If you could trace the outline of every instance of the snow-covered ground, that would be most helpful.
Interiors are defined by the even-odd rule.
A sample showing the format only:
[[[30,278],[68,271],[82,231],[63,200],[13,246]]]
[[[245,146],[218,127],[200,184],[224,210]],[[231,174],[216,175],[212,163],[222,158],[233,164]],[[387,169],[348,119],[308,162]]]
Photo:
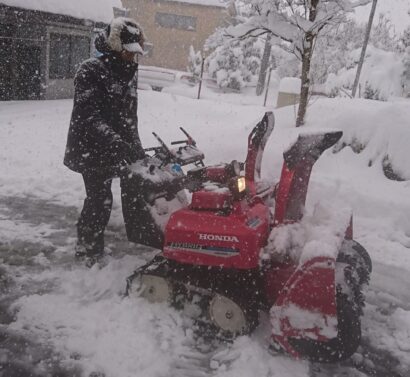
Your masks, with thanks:
[[[0,376],[44,376],[48,375],[125,377],[178,376],[247,376],[404,376],[410,375],[410,181],[387,180],[382,170],[387,157],[394,172],[404,179],[410,179],[410,128],[410,100],[385,102],[339,99],[313,99],[305,127],[341,129],[345,132],[342,142],[355,145],[355,152],[348,146],[335,153],[327,151],[314,167],[307,205],[308,212],[320,203],[339,203],[354,209],[355,238],[370,252],[374,265],[363,321],[363,345],[350,361],[338,365],[320,366],[269,353],[267,349],[269,330],[262,324],[252,336],[239,338],[232,344],[210,350],[196,341],[189,327],[189,322],[183,315],[164,305],[150,304],[142,299],[132,300],[123,297],[125,280],[135,267],[152,257],[153,251],[126,243],[121,217],[118,181],[114,185],[114,209],[107,235],[107,242],[113,252],[107,267],[89,269],[73,261],[74,226],[84,195],[81,177],[65,168],[62,163],[72,101],[4,102],[0,103],[0,271]],[[262,98],[235,94],[217,95],[206,89],[201,100],[195,100],[195,88],[178,87],[163,93],[141,90],[139,110],[140,131],[145,147],[157,145],[150,132],[155,131],[167,142],[180,138],[178,127],[182,126],[195,137],[209,164],[245,158],[248,133],[267,110],[275,111],[276,125],[265,151],[263,170],[264,178],[276,180],[280,172],[283,151],[298,132],[294,127],[296,110],[292,107],[277,109],[261,107]]]

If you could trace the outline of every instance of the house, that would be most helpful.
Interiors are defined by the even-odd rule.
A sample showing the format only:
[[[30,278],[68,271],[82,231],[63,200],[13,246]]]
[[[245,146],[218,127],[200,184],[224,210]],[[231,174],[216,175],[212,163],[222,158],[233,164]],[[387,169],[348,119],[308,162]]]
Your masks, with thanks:
[[[233,8],[227,5],[229,2],[222,0],[122,0],[123,7],[128,10],[130,17],[135,18],[142,26],[146,34],[148,54],[141,60],[143,65],[153,66],[186,71],[188,64],[189,49],[192,44],[196,51],[201,51],[207,38],[214,32],[217,27],[226,25],[234,13]]]
[[[0,100],[54,99],[63,98],[72,98],[74,90],[73,85],[74,74],[79,64],[93,53],[93,37],[96,31],[104,27],[114,16],[112,4],[121,5],[120,0],[102,0],[99,9],[95,10],[95,2],[88,0],[76,0],[58,2],[50,0],[37,1],[31,0],[0,0]]]

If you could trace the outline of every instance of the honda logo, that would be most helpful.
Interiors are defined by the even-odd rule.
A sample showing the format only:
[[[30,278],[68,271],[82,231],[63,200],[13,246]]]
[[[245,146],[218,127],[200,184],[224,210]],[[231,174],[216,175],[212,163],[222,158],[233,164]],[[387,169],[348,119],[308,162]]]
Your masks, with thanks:
[[[237,237],[235,236],[224,235],[204,234],[200,233],[199,235],[199,239],[202,240],[215,241],[234,242],[239,243],[239,241]]]

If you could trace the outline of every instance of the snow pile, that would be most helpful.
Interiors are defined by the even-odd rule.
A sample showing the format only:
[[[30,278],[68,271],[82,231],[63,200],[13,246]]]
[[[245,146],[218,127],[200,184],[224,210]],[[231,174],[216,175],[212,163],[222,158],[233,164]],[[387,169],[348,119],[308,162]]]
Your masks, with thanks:
[[[410,179],[410,155],[408,147],[410,143],[410,129],[406,125],[410,116],[410,108],[407,100],[392,102],[384,102],[361,100],[353,101],[346,99],[335,102],[324,100],[315,104],[316,110],[310,113],[308,120],[309,125],[323,124],[323,119],[333,127],[343,130],[343,135],[338,144],[337,150],[346,145],[350,146],[354,152],[358,154],[365,165],[385,168],[387,161],[395,173],[403,179]],[[367,114],[363,116],[364,108]]]
[[[286,78],[282,78],[280,82],[279,91],[285,93],[300,94],[301,85],[301,81],[299,78],[291,77],[284,77]]]
[[[315,205],[312,213],[306,213],[301,222],[292,224],[281,225],[273,229],[269,237],[268,244],[261,253],[261,259],[265,260],[273,259],[284,262],[289,255],[293,261],[301,265],[315,257],[327,257],[335,259],[343,241],[351,216],[351,210],[348,208],[343,208],[343,204],[335,201],[322,201]]]
[[[143,377],[166,376],[177,354],[183,352],[183,342],[189,340],[189,335],[184,334],[181,316],[165,305],[150,305],[141,298],[133,300],[124,299],[125,277],[130,275],[139,259],[128,257],[116,261],[112,261],[103,269],[93,268],[89,270],[85,268],[50,270],[36,276],[35,280],[47,282],[58,276],[60,286],[58,290],[53,292],[22,297],[14,306],[17,320],[10,325],[10,330],[32,335],[43,342],[51,342],[55,350],[67,358],[62,362],[68,365],[81,365],[85,376],[98,372],[108,376],[135,377],[136,370]],[[23,276],[20,279],[19,284],[33,284]]]
[[[94,21],[109,22],[114,16],[113,7],[122,8],[121,0],[72,0],[68,1],[54,0],[2,0],[1,3],[11,6],[19,7],[27,9],[36,10],[65,15],[83,19],[90,19]]]
[[[395,340],[398,348],[404,352],[410,352],[410,313],[400,308],[398,308],[393,314],[391,320],[391,327],[393,328]]]
[[[237,339],[231,347],[224,350],[213,356],[211,365],[215,371],[214,376],[221,377],[243,377],[258,376],[281,377],[299,377],[308,375],[308,365],[304,362],[296,362],[292,361],[288,358],[280,357],[274,357],[268,352],[266,348],[261,348],[257,341],[248,337],[242,337]]]
[[[369,45],[366,54],[365,60],[360,78],[361,92],[361,97],[372,99],[386,100],[393,96],[403,96],[403,74],[405,69],[403,60],[401,55],[393,52],[384,51]],[[326,84],[326,92],[333,96],[338,94],[340,88],[351,89],[356,75],[357,65],[360,57],[361,49],[356,49],[350,53],[350,63],[336,74],[329,74]]]
[[[282,327],[284,321],[289,323],[292,328],[298,330],[301,334],[314,340],[318,340],[319,335],[331,339],[337,337],[337,327],[338,321],[336,316],[324,314],[318,311],[306,310],[297,305],[288,302],[285,306],[273,306],[270,310],[272,328],[272,332],[278,336],[283,335]],[[315,328],[319,329],[317,334],[310,330]]]

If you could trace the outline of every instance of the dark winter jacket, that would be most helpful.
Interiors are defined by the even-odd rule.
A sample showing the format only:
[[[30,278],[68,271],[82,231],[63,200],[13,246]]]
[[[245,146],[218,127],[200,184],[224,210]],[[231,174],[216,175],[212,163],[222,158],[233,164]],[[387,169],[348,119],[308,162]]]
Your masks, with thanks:
[[[128,63],[122,60],[118,53],[111,51],[105,42],[103,33],[96,41],[96,49],[104,54],[100,57],[87,60],[80,65],[74,80],[75,90],[74,103],[68,135],[64,163],[72,170],[82,173],[87,170],[93,169],[114,171],[126,161],[130,163],[143,156],[143,151],[138,133],[137,102],[136,84],[133,80],[138,67],[136,63]]]

